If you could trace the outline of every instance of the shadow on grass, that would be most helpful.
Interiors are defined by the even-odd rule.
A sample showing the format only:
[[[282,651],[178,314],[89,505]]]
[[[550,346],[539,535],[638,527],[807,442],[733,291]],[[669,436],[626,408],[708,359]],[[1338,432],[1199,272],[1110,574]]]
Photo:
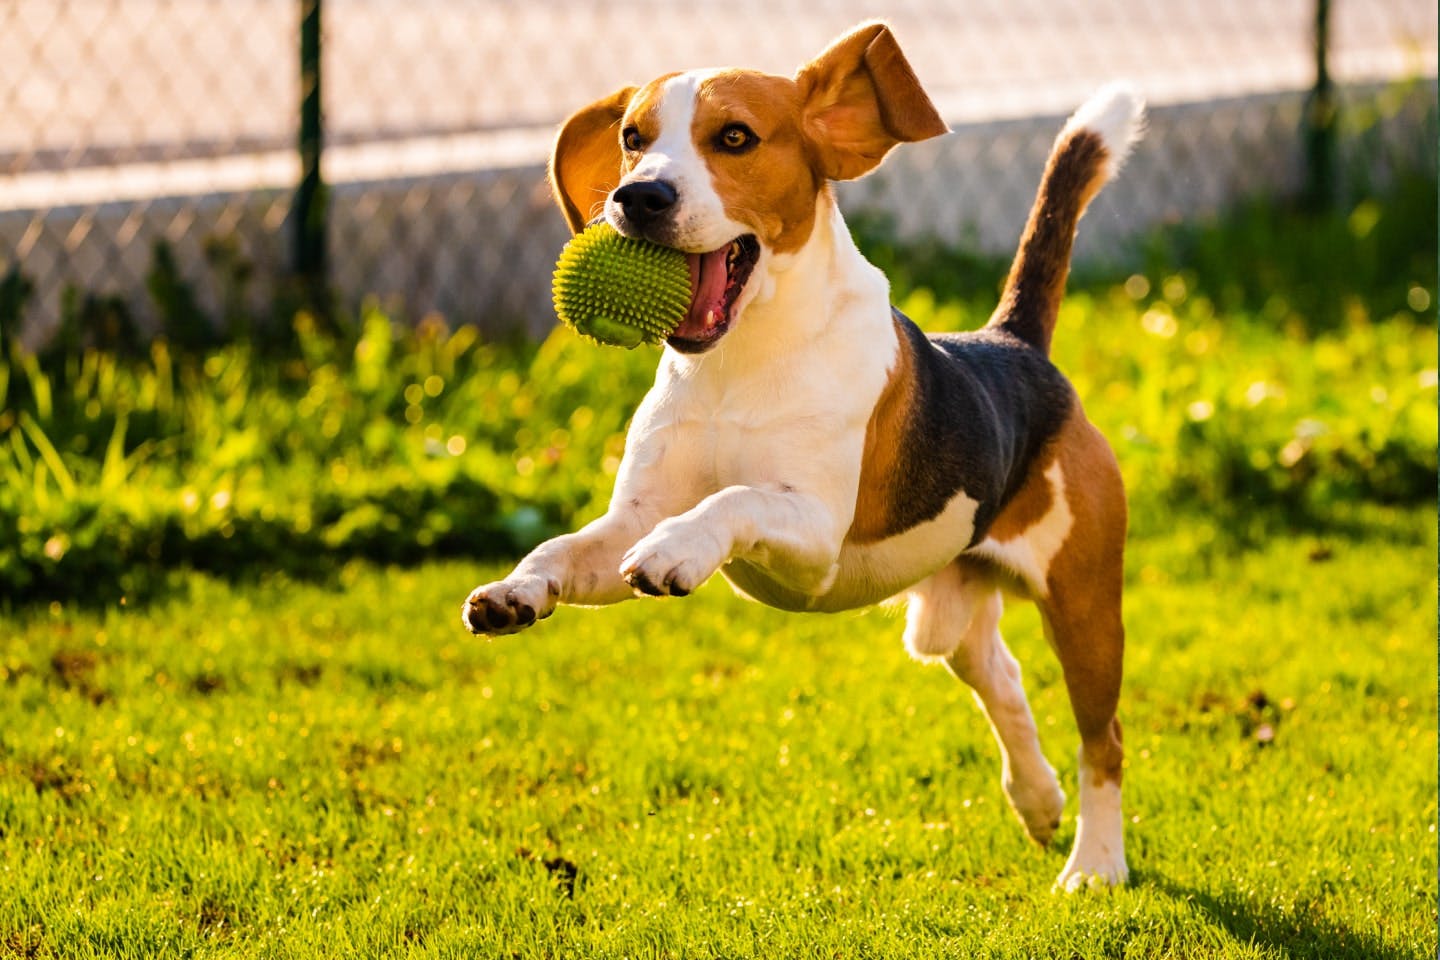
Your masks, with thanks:
[[[1143,873],[1134,879],[1136,886],[1148,887],[1187,905],[1225,931],[1238,943],[1256,945],[1292,960],[1411,960],[1418,955],[1417,949],[1387,941],[1373,934],[1357,932],[1326,916],[1322,904],[1315,898],[1299,899],[1292,908],[1283,910],[1236,894],[1217,893],[1182,886],[1156,874]]]

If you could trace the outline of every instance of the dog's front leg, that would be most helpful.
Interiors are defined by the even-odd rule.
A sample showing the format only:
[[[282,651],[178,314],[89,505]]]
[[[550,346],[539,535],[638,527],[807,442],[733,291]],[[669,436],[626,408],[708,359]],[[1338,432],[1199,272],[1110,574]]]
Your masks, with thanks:
[[[610,512],[577,531],[544,542],[525,557],[506,579],[477,587],[468,597],[462,609],[462,622],[475,634],[508,634],[518,632],[549,616],[557,604],[604,605],[631,598],[634,592],[619,573],[620,556],[651,526],[654,518],[642,514],[633,503],[612,504]]]
[[[731,486],[708,497],[686,513],[664,520],[625,554],[619,572],[636,591],[653,596],[684,596],[695,589],[726,563],[739,558],[762,568],[784,586],[810,595],[823,593],[834,582],[843,530],[832,507],[820,497],[795,490],[784,484],[771,487]]]

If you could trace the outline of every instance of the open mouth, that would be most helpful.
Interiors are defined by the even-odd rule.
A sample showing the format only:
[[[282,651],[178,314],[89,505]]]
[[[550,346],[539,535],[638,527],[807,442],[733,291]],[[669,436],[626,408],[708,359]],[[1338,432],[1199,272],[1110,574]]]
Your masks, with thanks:
[[[746,234],[715,250],[700,254],[687,254],[690,268],[692,299],[687,316],[672,333],[667,342],[679,352],[700,353],[714,345],[728,331],[734,306],[759,260],[761,246],[754,235]]]

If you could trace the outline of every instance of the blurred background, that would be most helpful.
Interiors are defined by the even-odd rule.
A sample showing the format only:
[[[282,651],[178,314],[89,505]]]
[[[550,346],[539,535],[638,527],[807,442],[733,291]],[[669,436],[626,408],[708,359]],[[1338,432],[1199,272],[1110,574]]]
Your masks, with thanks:
[[[911,0],[884,5],[790,0],[606,0],[307,0],[8,0],[0,12],[0,257],[11,276],[0,318],[31,347],[47,339],[68,311],[153,333],[177,307],[164,293],[183,285],[186,304],[221,327],[237,313],[265,313],[299,276],[303,293],[321,284],[347,309],[374,295],[396,315],[414,320],[432,312],[491,331],[549,330],[548,273],[565,232],[541,181],[554,125],[571,111],[621,86],[679,68],[741,64],[787,75],[855,22],[881,13],[889,22],[955,134],[898,152],[881,173],[842,191],[846,210],[874,213],[902,239],[927,237],[991,254],[1013,245],[1057,123],[1094,88],[1117,77],[1131,81],[1151,103],[1150,130],[1118,189],[1107,191],[1087,221],[1080,260],[1135,258],[1122,242],[1152,227],[1214,214],[1245,198],[1382,189],[1393,170],[1435,165],[1436,11],[1432,0],[1072,0]],[[1339,182],[1333,154],[1365,143],[1367,182]]]

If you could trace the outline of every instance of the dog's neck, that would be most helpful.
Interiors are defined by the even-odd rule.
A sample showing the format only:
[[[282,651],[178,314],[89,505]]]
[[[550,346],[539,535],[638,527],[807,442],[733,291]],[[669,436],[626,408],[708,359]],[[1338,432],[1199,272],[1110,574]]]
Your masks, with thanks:
[[[878,350],[890,340],[889,285],[885,275],[861,256],[829,188],[817,195],[814,227],[804,245],[792,253],[768,253],[753,296],[727,335],[710,352],[688,356],[667,349],[666,358],[682,376],[703,376],[705,370],[726,370],[733,377],[737,370],[758,370],[775,366],[792,366],[834,338],[873,337]]]

